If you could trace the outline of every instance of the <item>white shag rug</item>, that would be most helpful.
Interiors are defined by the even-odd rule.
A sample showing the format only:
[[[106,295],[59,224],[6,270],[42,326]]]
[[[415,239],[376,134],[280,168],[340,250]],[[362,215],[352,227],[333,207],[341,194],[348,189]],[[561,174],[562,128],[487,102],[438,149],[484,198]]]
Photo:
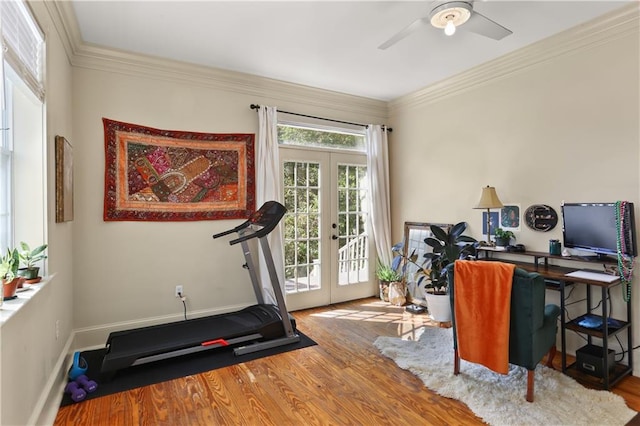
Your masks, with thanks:
[[[399,367],[410,371],[421,379],[427,387],[440,395],[462,401],[481,419],[491,425],[624,425],[635,416],[636,412],[628,408],[623,398],[610,392],[587,389],[571,378],[554,370],[539,364],[535,372],[535,391],[533,404],[525,401],[527,370],[521,367],[511,366],[509,375],[498,374],[480,365],[461,361],[459,376],[453,375],[453,360],[452,329],[426,327],[418,341],[409,341],[391,337],[378,337],[374,343],[382,354],[394,360]]]

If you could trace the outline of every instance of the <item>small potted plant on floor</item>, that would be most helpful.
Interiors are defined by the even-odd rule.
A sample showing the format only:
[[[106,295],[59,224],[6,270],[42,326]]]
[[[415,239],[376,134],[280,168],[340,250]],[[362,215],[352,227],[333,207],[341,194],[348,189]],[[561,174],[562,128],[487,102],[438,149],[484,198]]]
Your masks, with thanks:
[[[505,230],[501,228],[497,228],[495,231],[495,238],[496,246],[499,246],[504,247],[509,245],[511,238],[515,239],[515,236],[513,232],[508,230]]]
[[[23,280],[23,278],[17,276],[17,273],[19,265],[19,257],[18,250],[14,248],[15,249],[8,249],[6,254],[0,259],[0,278],[2,283],[3,293],[3,300],[12,299],[15,295],[19,282]]]
[[[409,302],[420,305],[420,300],[415,297],[411,292],[408,283],[413,282],[423,274],[422,266],[419,262],[419,256],[415,248],[409,253],[404,253],[405,245],[404,240],[392,246],[392,252],[394,256],[392,263],[392,269],[397,270],[402,279],[406,293],[406,298]]]
[[[389,288],[391,283],[400,282],[402,278],[401,274],[395,269],[391,266],[380,263],[379,262],[376,272],[377,277],[379,281],[380,297],[381,301],[389,302]]]

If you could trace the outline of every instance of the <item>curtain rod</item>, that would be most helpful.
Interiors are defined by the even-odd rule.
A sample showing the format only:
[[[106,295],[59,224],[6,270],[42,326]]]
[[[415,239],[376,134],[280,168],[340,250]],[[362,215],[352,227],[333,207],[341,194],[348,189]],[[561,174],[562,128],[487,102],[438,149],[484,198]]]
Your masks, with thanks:
[[[368,128],[368,125],[364,124],[350,122],[332,119],[303,114],[285,111],[277,111],[279,112],[292,115],[321,120],[326,121],[352,125]],[[250,108],[256,110],[260,108],[260,105],[256,104],[250,104]],[[393,129],[384,125],[382,125],[383,130],[386,130],[391,133]]]

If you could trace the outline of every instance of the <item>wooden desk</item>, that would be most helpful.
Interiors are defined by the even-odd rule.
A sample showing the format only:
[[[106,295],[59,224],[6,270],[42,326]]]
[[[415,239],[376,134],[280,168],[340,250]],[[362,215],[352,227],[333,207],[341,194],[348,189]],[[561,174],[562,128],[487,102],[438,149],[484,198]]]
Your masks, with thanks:
[[[547,284],[547,289],[559,291],[560,295],[561,313],[560,323],[561,339],[562,369],[563,373],[591,386],[608,390],[626,376],[633,373],[632,304],[630,300],[627,304],[626,320],[616,319],[622,325],[618,328],[606,327],[599,329],[592,329],[583,327],[577,324],[587,315],[594,315],[604,319],[609,318],[608,295],[609,289],[622,285],[619,278],[611,283],[575,277],[566,277],[567,273],[581,269],[581,267],[573,268],[553,265],[549,265],[549,259],[561,259],[565,261],[572,261],[589,262],[583,258],[556,256],[541,252],[510,252],[479,248],[479,254],[483,254],[484,259],[492,259],[512,263],[525,270],[538,273],[544,277]],[[602,377],[597,377],[586,373],[578,367],[577,361],[567,365],[566,348],[566,330],[571,330],[587,336],[587,343],[591,346],[593,337],[602,339],[603,354],[608,354],[608,342],[609,338],[626,331],[627,341],[627,355],[628,365],[616,362],[613,366],[609,365],[607,356],[603,355],[603,369]],[[565,292],[566,288],[575,284],[587,285],[586,312],[577,318],[568,321],[565,306]],[[519,256],[533,258],[533,262],[522,262],[503,259],[500,255]],[[593,288],[601,290],[600,301],[594,308],[592,294]],[[601,314],[594,313],[599,305],[601,309]],[[598,260],[598,264],[614,262]]]

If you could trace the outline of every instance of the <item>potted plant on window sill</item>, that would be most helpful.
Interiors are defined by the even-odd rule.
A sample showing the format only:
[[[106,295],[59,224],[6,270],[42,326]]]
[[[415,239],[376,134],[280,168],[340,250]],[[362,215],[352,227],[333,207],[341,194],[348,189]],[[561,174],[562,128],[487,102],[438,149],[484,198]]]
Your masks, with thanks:
[[[2,300],[14,299],[19,283],[25,279],[16,275],[17,273],[19,265],[19,255],[18,250],[14,248],[15,249],[8,249],[6,254],[0,259],[0,275],[3,291],[3,296]]]
[[[24,277],[27,283],[32,284],[39,282],[42,277],[38,276],[39,268],[36,263],[47,258],[45,251],[47,247],[47,244],[40,245],[32,250],[28,244],[21,241],[20,246],[21,250],[18,252],[20,261],[25,267],[18,269],[18,275]]]
[[[509,245],[511,238],[515,239],[515,236],[513,232],[508,230],[505,230],[501,228],[497,228],[495,231],[495,238],[496,246],[499,246],[504,247]]]
[[[425,263],[422,269],[423,276],[419,280],[426,279],[425,287],[427,304],[430,315],[437,322],[448,322],[452,319],[450,302],[448,295],[448,284],[444,269],[456,260],[476,255],[476,248],[477,240],[463,234],[467,226],[464,221],[452,226],[448,232],[436,225],[431,226],[432,237],[427,237],[424,242],[432,248],[432,252],[424,254]]]

